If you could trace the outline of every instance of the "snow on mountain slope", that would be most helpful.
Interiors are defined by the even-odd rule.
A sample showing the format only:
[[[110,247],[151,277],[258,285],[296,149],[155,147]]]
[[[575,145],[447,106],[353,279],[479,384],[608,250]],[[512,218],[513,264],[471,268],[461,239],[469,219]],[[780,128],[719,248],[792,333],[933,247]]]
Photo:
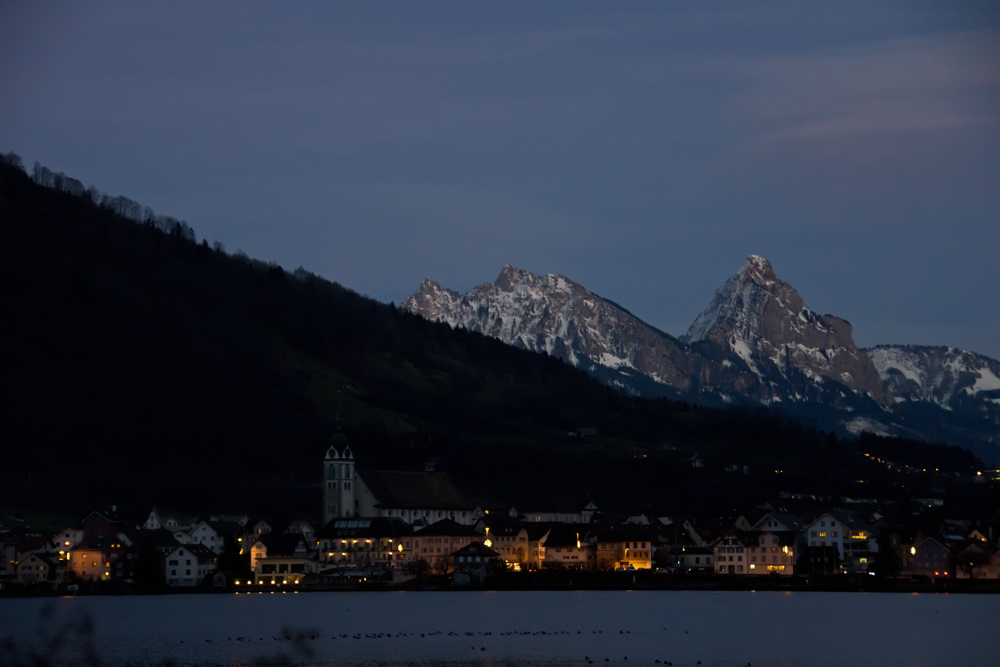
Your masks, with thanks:
[[[859,350],[853,341],[851,324],[835,316],[814,314],[792,286],[778,279],[767,259],[751,254],[739,271],[717,290],[712,301],[680,340],[643,322],[612,301],[606,300],[567,278],[552,274],[539,276],[506,265],[495,282],[482,284],[462,295],[427,279],[399,308],[497,338],[509,344],[563,358],[608,384],[642,395],[670,395],[713,404],[740,402],[775,405],[849,433],[868,431],[992,446],[1000,443],[1000,362],[947,348],[889,347]]]
[[[401,308],[428,318],[482,333],[529,350],[546,352],[585,369],[594,364],[625,374],[637,373],[682,392],[692,390],[691,377],[702,371],[713,376],[727,372],[721,363],[711,363],[689,355],[675,339],[648,325],[612,302],[602,298],[563,276],[552,274],[540,276],[506,265],[495,282],[479,285],[463,295],[443,288],[426,278],[416,292],[401,303]]]
[[[818,315],[806,307],[802,298],[792,286],[778,279],[769,261],[757,255],[751,255],[736,274],[719,289],[706,310],[698,316],[681,340],[692,344],[701,341],[709,341],[734,353],[746,362],[764,381],[777,382],[792,380],[794,375],[800,374],[814,381],[832,380],[885,406],[891,399],[871,360],[855,346],[850,323],[832,315]]]
[[[872,360],[881,377],[891,389],[896,401],[929,401],[948,409],[953,409],[959,404],[973,399],[991,402],[1000,398],[1000,361],[974,353],[947,347],[923,346],[898,346],[882,345],[864,351]]]

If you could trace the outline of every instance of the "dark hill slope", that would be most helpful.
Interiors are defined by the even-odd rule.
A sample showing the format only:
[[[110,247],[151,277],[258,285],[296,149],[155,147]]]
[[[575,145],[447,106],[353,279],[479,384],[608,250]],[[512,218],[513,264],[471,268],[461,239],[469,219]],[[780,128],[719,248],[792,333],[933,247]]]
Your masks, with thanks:
[[[520,504],[589,493],[605,506],[655,502],[681,507],[732,506],[788,487],[843,491],[868,464],[851,448],[776,413],[712,410],[669,401],[645,401],[621,396],[560,361],[404,313],[301,270],[294,273],[196,242],[188,227],[144,213],[141,223],[117,214],[112,200],[40,186],[16,168],[0,164],[0,347],[3,465],[0,469],[0,503],[71,508],[100,503],[165,503],[195,511],[218,509],[312,512],[318,507],[318,476],[325,442],[340,412],[361,463],[370,466],[416,467],[431,452],[470,492]],[[732,462],[772,471],[777,461],[785,472],[779,481],[768,475],[726,476],[720,469]],[[941,449],[941,467],[972,464],[966,452]],[[600,437],[585,442],[565,436],[577,426],[596,426]],[[710,463],[706,471],[690,471],[682,461],[697,449]]]

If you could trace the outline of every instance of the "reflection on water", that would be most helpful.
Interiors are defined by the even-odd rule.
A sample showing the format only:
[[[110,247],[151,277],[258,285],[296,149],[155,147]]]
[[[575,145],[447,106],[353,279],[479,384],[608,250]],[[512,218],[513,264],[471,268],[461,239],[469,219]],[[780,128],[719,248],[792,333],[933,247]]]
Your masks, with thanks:
[[[993,657],[987,646],[1000,621],[1000,599],[987,595],[911,595],[901,594],[642,591],[581,591],[577,592],[475,592],[329,593],[274,595],[182,595],[0,600],[0,634],[6,642],[0,661],[23,664],[182,665],[544,665],[626,665],[779,666],[991,664]]]

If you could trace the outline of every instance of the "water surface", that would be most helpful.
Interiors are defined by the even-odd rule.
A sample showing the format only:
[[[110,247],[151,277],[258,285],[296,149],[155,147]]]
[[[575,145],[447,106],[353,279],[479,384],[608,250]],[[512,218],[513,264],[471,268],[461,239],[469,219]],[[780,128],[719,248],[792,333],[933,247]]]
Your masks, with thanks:
[[[14,639],[22,657],[26,648],[44,653],[52,642],[65,639],[69,650],[80,650],[79,623],[91,619],[90,642],[102,665],[156,665],[166,661],[205,666],[245,664],[283,656],[300,665],[519,665],[658,664],[717,666],[826,666],[903,664],[912,666],[994,664],[995,652],[990,646],[1000,625],[1000,598],[989,595],[663,591],[424,592],[134,596],[0,600],[0,636]]]

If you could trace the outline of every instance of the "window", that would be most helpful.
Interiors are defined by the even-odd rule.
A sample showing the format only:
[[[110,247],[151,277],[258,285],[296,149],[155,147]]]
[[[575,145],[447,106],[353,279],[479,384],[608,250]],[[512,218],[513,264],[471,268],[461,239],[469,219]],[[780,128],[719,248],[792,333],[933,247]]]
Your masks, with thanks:
[[[817,537],[817,531],[811,531],[811,537]]]
[[[189,569],[186,570],[186,575],[190,575],[191,574],[191,570]]]
[[[174,559],[173,559],[169,561],[169,565],[174,566],[178,565],[178,560]]]

